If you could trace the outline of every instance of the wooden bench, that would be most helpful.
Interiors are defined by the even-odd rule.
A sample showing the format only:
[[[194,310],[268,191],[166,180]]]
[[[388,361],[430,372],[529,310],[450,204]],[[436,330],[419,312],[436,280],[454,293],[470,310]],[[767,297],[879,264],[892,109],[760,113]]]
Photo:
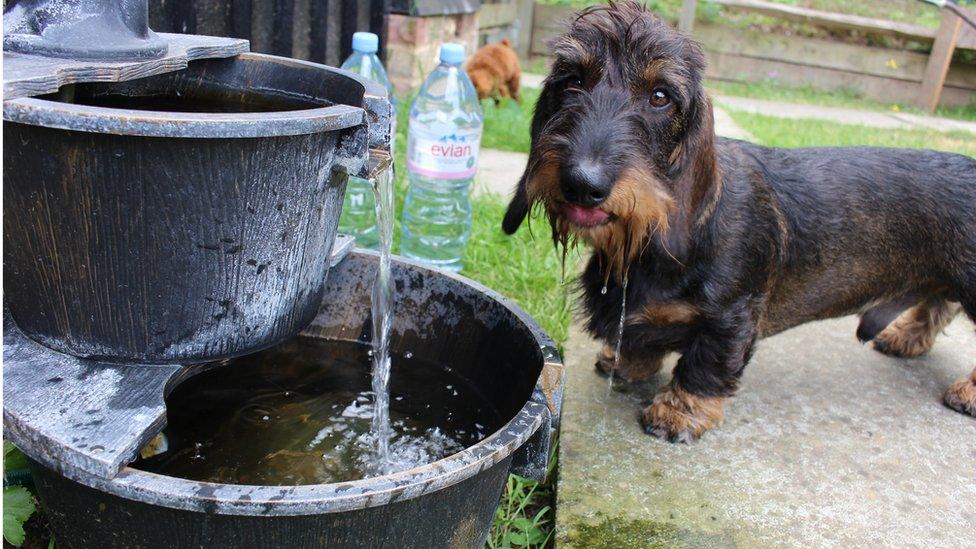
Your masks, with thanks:
[[[880,19],[828,12],[758,0],[707,0],[725,7],[836,30],[855,30],[870,35],[895,37],[933,44],[920,89],[915,101],[918,106],[930,112],[938,106],[955,48],[976,50],[976,30],[964,24],[961,18],[948,10],[944,10],[941,23],[938,29],[907,23],[896,22]],[[693,29],[697,0],[684,0],[679,26],[681,30],[691,33]]]

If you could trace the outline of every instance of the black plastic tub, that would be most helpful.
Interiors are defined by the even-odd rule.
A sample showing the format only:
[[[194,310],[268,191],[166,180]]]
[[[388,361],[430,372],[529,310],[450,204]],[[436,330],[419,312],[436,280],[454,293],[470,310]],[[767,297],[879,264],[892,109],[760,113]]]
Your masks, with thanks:
[[[339,217],[347,174],[360,174],[366,164],[369,148],[387,145],[389,107],[384,90],[347,73],[316,64],[251,53],[231,58],[194,61],[184,70],[127,82],[72,85],[51,96],[10,100],[4,103],[4,245],[5,303],[25,334],[52,349],[80,357],[131,363],[199,362],[231,357],[258,350],[293,335],[312,320],[321,302],[323,281]]]
[[[408,351],[429,362],[449,362],[490,401],[506,423],[476,445],[431,464],[390,475],[343,483],[299,486],[251,486],[198,482],[144,472],[130,465],[110,480],[44,458],[29,447],[36,486],[59,547],[248,547],[390,547],[401,548],[480,547],[484,542],[509,471],[540,479],[547,469],[552,431],[557,427],[563,383],[563,367],[553,343],[523,311],[495,292],[455,275],[432,270],[407,261],[395,260],[392,267],[398,296],[391,345],[394,352]],[[365,342],[370,338],[369,296],[378,260],[374,253],[356,251],[330,271],[324,305],[302,336]],[[169,382],[169,390],[209,366],[186,367]]]

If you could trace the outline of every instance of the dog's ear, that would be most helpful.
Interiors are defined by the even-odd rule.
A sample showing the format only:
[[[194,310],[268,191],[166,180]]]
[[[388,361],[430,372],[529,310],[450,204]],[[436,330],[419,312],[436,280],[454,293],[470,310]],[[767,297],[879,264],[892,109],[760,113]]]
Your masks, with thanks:
[[[670,157],[670,172],[677,207],[673,209],[667,233],[659,236],[663,241],[668,254],[680,262],[684,260],[691,244],[691,239],[694,227],[710,210],[721,183],[716,156],[713,112],[711,102],[704,91],[699,91],[684,122],[679,141]]]
[[[510,236],[515,233],[527,215],[529,210],[529,205],[525,190],[526,180],[526,173],[523,174],[518,183],[514,194],[504,216],[502,224],[503,231]]]
[[[537,141],[541,132],[545,125],[559,107],[555,100],[555,95],[551,90],[551,84],[546,83],[543,87],[536,104],[530,130],[530,156],[525,170],[519,181],[503,219],[502,227],[505,233],[510,235],[515,233],[528,214],[531,206],[528,200],[526,188],[530,174]]]
[[[671,168],[679,187],[678,191],[679,199],[683,201],[682,208],[688,215],[694,216],[716,191],[720,183],[715,145],[714,113],[711,100],[702,89],[693,102],[684,130],[684,134],[671,157]]]
[[[500,43],[501,44],[505,46],[511,46],[511,43],[507,37],[501,40]]]

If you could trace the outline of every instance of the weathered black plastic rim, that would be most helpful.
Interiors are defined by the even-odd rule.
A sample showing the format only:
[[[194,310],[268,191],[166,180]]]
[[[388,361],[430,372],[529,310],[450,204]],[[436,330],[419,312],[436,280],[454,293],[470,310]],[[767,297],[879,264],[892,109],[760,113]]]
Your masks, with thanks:
[[[4,101],[3,116],[4,121],[76,131],[150,137],[199,138],[249,138],[300,135],[340,130],[363,124],[366,116],[364,108],[346,105],[334,105],[308,109],[251,113],[204,113],[134,110],[74,104],[35,98],[21,98]],[[369,89],[359,78],[344,71],[319,65],[266,54],[244,53],[238,57],[280,64],[295,64],[318,68],[325,72],[341,73],[353,84]]]
[[[294,516],[342,512],[379,506],[413,498],[451,486],[483,471],[508,458],[540,428],[548,428],[551,415],[541,382],[548,368],[562,372],[563,365],[553,341],[530,316],[508,298],[466,277],[427,267],[416,262],[395,256],[393,261],[430,274],[445,277],[473,288],[508,309],[530,332],[538,344],[543,363],[532,397],[507,424],[480,442],[457,453],[427,465],[388,475],[341,483],[295,486],[264,486],[208,483],[151,473],[127,467],[111,480],[82,473],[82,478],[77,478],[78,472],[68,473],[69,478],[96,489],[129,499],[176,509],[230,515],[259,515]],[[377,252],[357,250],[354,254],[377,257]]]

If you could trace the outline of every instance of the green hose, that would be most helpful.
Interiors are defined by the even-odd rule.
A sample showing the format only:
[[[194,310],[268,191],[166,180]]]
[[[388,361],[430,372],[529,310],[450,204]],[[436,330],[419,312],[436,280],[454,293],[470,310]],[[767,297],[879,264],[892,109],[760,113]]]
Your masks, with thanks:
[[[34,483],[29,469],[13,469],[4,472],[3,479],[3,486],[18,486],[32,487]]]

